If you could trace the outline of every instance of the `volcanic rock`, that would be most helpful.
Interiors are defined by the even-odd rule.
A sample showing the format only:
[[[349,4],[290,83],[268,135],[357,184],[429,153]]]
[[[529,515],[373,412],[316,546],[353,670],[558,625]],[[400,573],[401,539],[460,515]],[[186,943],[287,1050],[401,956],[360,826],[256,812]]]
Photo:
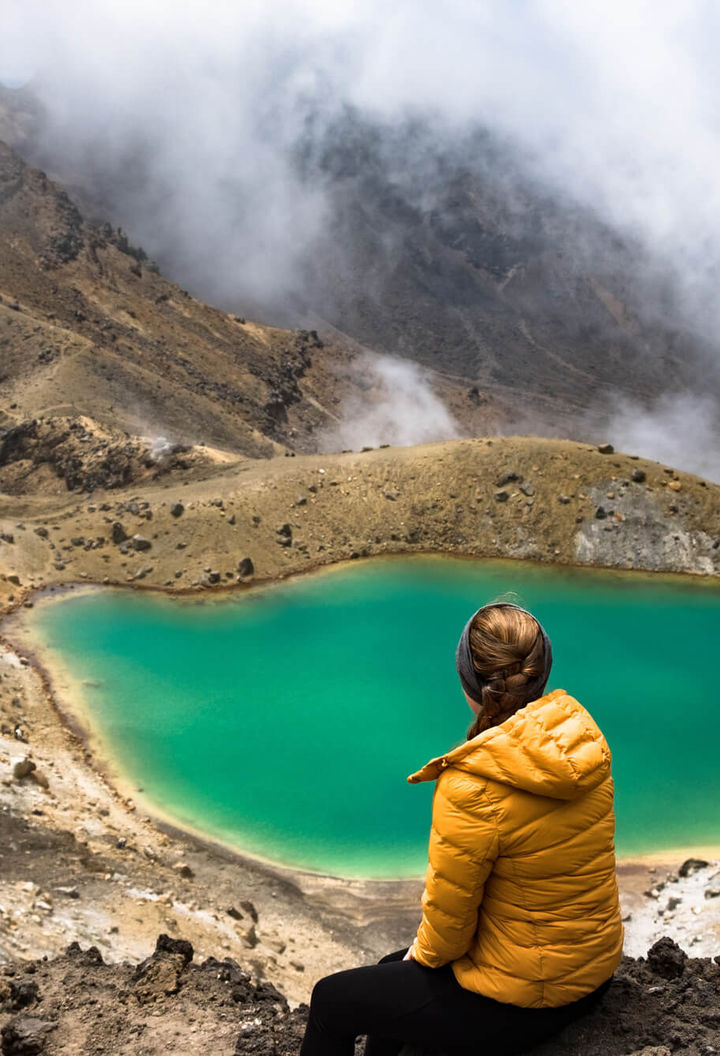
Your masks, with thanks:
[[[127,534],[121,522],[117,521],[113,523],[111,531],[111,536],[113,543],[118,544],[125,542],[128,538]]]
[[[687,954],[671,939],[663,937],[650,948],[647,955],[649,965],[655,973],[667,979],[675,979],[682,975],[688,958]]]
[[[678,875],[684,878],[699,870],[707,867],[709,863],[705,860],[691,857],[685,860],[678,869]]]
[[[50,1021],[25,1015],[20,1015],[9,1021],[2,1030],[2,1056],[35,1056],[45,1051],[47,1035],[56,1028],[56,1024]]]
[[[237,567],[238,577],[241,579],[246,580],[253,577],[255,572],[254,563],[250,557],[245,557],[240,560]]]

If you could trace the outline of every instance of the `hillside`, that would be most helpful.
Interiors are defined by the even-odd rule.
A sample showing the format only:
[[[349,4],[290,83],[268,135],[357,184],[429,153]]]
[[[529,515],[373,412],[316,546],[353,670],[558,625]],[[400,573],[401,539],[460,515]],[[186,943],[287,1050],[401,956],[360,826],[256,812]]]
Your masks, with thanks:
[[[482,557],[508,557],[563,564],[713,574],[720,571],[720,486],[648,461],[566,441],[525,438],[498,438],[454,441],[399,449],[389,448],[335,455],[302,455],[205,467],[179,481],[161,479],[114,490],[52,496],[0,497],[0,603],[17,604],[35,588],[81,578],[96,582],[136,583],[171,590],[217,589],[244,578],[238,564],[249,557],[257,579],[273,579],[338,561],[399,552],[444,552]]]
[[[234,231],[199,230],[174,205],[176,190],[185,186],[181,173],[158,176],[152,157],[132,144],[107,159],[90,132],[75,128],[76,147],[93,162],[82,167],[29,89],[0,92],[0,133],[71,189],[88,215],[140,231],[165,271],[206,299],[244,313],[248,304],[264,319],[322,330],[330,326],[377,352],[401,356],[438,372],[448,385],[476,387],[501,406],[505,431],[599,438],[620,397],[648,406],[666,393],[715,391],[718,381],[717,358],[683,301],[670,268],[650,259],[641,246],[556,189],[545,187],[532,175],[532,165],[512,145],[483,130],[453,135],[423,119],[385,123],[347,107],[327,123],[318,115],[307,122],[293,149],[292,172],[296,195],[320,195],[324,222],[305,245],[288,246],[296,260],[289,286],[248,297],[228,280],[228,263],[238,251]]]
[[[348,397],[354,398],[347,413],[356,415],[382,398],[397,402],[397,413],[412,414],[416,409],[411,397],[398,392],[376,372],[377,356],[345,338],[263,326],[205,305],[163,277],[118,228],[88,225],[66,193],[0,143],[0,431],[15,430],[0,451],[0,490],[18,492],[48,489],[58,478],[69,487],[107,486],[238,456],[263,457],[288,450],[317,451],[344,420]],[[498,419],[491,401],[476,391],[470,399],[464,382],[436,378],[442,400],[465,432],[479,432]],[[23,464],[3,471],[9,462]]]
[[[317,335],[262,327],[201,304],[184,291],[163,279],[117,229],[87,225],[70,199],[42,173],[29,167],[5,145],[0,146],[0,425],[7,428],[38,417],[86,415],[108,430],[193,445],[201,442],[260,458],[284,447],[297,430],[303,437],[333,419],[341,388],[334,376],[350,358],[335,348],[326,350]],[[313,362],[322,350],[322,364]]]

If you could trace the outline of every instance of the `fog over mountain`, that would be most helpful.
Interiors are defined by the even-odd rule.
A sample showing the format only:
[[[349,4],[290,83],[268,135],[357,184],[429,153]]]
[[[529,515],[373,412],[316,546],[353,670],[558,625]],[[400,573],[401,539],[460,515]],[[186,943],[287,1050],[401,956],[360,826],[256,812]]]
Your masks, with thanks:
[[[26,152],[78,192],[85,209],[122,224],[172,276],[215,303],[287,325],[328,322],[383,353],[407,357],[509,396],[519,388],[537,404],[537,430],[552,433],[562,406],[580,431],[613,427],[655,455],[652,439],[693,408],[700,392],[705,432],[675,430],[678,465],[700,466],[695,455],[717,435],[718,364],[716,279],[720,268],[720,151],[716,54],[720,12],[701,2],[613,0],[575,5],[559,0],[463,3],[332,4],[283,0],[269,8],[259,3],[73,2],[9,0],[0,45],[0,76],[21,101],[38,100],[40,117],[28,125]]]

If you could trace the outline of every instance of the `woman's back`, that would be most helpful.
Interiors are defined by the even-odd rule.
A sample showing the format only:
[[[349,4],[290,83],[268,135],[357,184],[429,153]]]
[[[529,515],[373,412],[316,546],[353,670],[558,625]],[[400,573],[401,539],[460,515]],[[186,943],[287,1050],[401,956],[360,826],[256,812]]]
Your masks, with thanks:
[[[584,708],[562,690],[556,690],[428,765],[410,778],[411,782],[437,779],[423,917],[412,956],[431,967],[452,960],[454,974],[463,987],[499,1000],[527,1007],[557,1006],[574,1001],[607,979],[619,963],[623,938],[615,874],[613,794],[609,748],[599,728]],[[468,947],[467,927],[475,932]]]

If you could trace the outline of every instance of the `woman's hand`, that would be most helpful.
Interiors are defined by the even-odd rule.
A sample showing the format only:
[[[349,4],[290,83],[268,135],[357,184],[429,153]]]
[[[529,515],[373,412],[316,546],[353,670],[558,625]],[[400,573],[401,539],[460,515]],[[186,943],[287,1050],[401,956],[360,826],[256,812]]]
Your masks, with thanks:
[[[412,951],[412,945],[407,951],[403,959],[405,961],[413,960]]]

